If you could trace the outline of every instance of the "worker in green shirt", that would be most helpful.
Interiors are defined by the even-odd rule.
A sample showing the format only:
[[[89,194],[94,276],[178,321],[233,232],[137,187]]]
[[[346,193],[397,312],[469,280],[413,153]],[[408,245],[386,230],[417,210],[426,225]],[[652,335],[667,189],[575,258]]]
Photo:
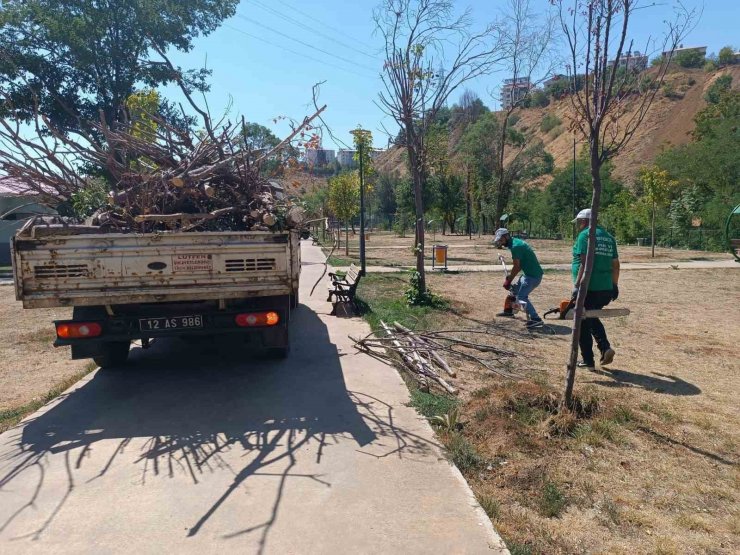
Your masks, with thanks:
[[[618,285],[620,269],[616,240],[606,231],[597,224],[594,264],[585,301],[585,310],[599,310],[619,297]],[[615,352],[609,342],[605,328],[599,318],[585,318],[581,324],[579,343],[582,359],[577,366],[595,370],[595,359],[593,349],[593,337],[601,354],[600,362],[602,366],[610,364],[614,360]],[[574,298],[583,277],[587,251],[591,212],[590,208],[579,211],[574,221],[580,231],[573,247],[572,275],[574,284]]]
[[[504,288],[512,293],[516,301],[525,304],[528,319],[525,326],[529,329],[543,327],[543,322],[529,299],[529,295],[542,281],[543,271],[533,250],[527,242],[517,238],[512,238],[507,229],[501,228],[496,231],[494,238],[494,244],[498,247],[505,247],[510,249],[513,261],[513,265],[504,282]],[[513,317],[512,307],[507,302],[503,311],[496,316]],[[511,283],[521,270],[522,276],[516,284]]]

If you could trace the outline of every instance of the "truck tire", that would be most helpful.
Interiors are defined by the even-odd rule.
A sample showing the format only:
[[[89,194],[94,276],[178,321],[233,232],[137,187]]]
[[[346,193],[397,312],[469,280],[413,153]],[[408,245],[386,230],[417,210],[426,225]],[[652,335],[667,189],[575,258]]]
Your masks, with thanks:
[[[106,368],[122,366],[127,361],[130,348],[130,342],[126,341],[122,342],[108,342],[103,344],[102,353],[93,357],[93,361],[102,368]]]

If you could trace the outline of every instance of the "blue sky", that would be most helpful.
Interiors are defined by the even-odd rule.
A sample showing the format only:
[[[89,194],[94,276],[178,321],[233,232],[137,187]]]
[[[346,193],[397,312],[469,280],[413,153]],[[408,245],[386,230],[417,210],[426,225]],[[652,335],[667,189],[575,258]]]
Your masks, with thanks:
[[[324,118],[340,141],[351,144],[350,130],[359,124],[375,133],[375,146],[382,147],[388,142],[382,126],[395,131],[396,127],[374,103],[382,86],[378,75],[382,67],[381,42],[374,34],[373,9],[378,3],[374,0],[241,0],[237,14],[210,36],[197,39],[193,50],[186,54],[172,53],[173,60],[184,68],[207,67],[213,70],[212,87],[208,100],[213,115],[222,114],[231,103],[230,118],[242,116],[269,127],[281,136],[287,134],[287,124],[272,121],[281,115],[299,119],[312,111],[311,89],[315,82],[327,81],[321,88],[320,102],[329,105]],[[683,0],[687,8],[703,7],[703,14],[698,24],[684,42],[686,46],[707,45],[711,53],[728,44],[740,49],[740,0]],[[640,11],[630,23],[630,36],[635,42],[635,48],[642,49],[648,37],[659,35],[664,27],[663,21],[671,16],[672,0],[656,0],[655,5]],[[463,0],[456,3],[461,10],[468,6],[472,9],[475,22],[481,25],[492,20],[509,3],[505,0]],[[495,74],[470,83],[469,87],[478,93],[487,105],[496,105],[486,91],[496,89],[504,74]],[[532,0],[532,6],[545,10],[549,5],[548,0]],[[343,147],[335,144],[326,134],[323,142],[326,148]],[[453,103],[460,94],[452,95]]]

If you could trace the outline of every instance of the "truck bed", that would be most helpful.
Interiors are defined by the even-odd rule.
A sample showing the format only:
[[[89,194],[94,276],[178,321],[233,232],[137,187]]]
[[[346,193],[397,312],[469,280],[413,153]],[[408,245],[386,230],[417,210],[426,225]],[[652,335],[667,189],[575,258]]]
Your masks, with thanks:
[[[59,235],[35,237],[32,232],[16,236],[13,241],[13,259],[17,299],[27,308],[66,306],[83,306],[246,298],[261,296],[291,295],[297,292],[300,269],[300,240],[298,232],[273,233],[269,232],[203,232],[181,233]]]

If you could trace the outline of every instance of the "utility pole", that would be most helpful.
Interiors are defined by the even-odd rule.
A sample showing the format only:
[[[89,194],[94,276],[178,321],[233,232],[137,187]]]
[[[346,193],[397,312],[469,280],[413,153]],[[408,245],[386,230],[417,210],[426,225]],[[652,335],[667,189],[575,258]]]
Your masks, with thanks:
[[[364,141],[360,141],[359,146],[359,166],[360,188],[360,251],[361,273],[363,277],[366,273],[365,235],[365,215],[364,202],[365,198],[364,175],[364,159],[363,146]]]

